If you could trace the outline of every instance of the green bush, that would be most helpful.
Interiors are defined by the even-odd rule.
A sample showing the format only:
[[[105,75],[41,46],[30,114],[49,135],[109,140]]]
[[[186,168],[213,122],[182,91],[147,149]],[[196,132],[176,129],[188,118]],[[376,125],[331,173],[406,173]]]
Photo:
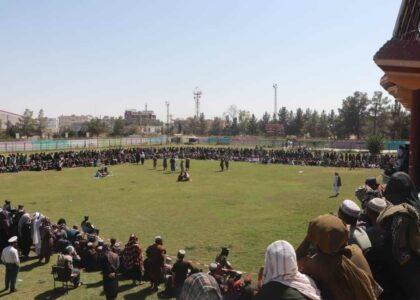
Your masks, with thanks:
[[[376,135],[371,135],[373,136],[369,136],[367,140],[367,149],[368,149],[370,153],[375,155],[380,153],[383,149],[383,140],[382,136]]]

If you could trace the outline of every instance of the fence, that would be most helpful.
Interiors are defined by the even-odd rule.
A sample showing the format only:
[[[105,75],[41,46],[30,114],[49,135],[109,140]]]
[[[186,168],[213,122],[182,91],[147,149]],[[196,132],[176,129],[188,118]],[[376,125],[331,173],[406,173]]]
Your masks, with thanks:
[[[47,140],[25,141],[20,141],[0,142],[0,152],[13,152],[36,151],[65,150],[76,149],[96,148],[117,147],[125,147],[147,145],[160,145],[168,143],[168,136],[159,136],[161,137],[141,138],[120,138],[98,139],[86,139],[64,140]]]
[[[138,137],[98,139],[51,140],[21,141],[16,141],[0,142],[0,153],[11,152],[60,150],[94,148],[119,147],[125,147],[147,145],[162,145],[170,142],[170,138],[166,136],[144,138]],[[219,145],[232,145],[247,146],[251,147],[256,146],[284,147],[290,145],[297,147],[306,147],[316,149],[323,149],[327,148],[340,149],[353,149],[362,150],[366,149],[366,142],[363,140],[304,140],[288,141],[287,139],[252,136],[218,137],[199,137],[198,139],[200,144]],[[386,141],[384,144],[384,150],[397,150],[399,146],[407,144],[407,141]]]

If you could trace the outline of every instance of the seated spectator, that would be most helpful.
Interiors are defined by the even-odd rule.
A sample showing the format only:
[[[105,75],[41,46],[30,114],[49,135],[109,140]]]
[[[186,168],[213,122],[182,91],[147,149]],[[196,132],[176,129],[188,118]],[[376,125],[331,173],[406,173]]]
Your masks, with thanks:
[[[231,269],[233,269],[232,265],[230,263],[227,259],[230,251],[227,247],[223,247],[220,254],[216,257],[215,262],[221,265],[222,268]]]
[[[365,299],[370,300],[376,299],[382,290],[372,278],[370,269],[360,249],[356,244],[351,248],[346,247],[348,240],[349,233],[344,223],[338,218],[332,215],[322,215],[311,221],[309,225],[307,235],[296,251],[302,273],[307,274],[315,280],[322,293],[322,298],[330,299],[343,300]],[[314,255],[308,256],[310,245],[314,246],[316,250]]]
[[[239,300],[250,300],[254,299],[254,290],[252,286],[252,277],[249,275],[247,275],[244,279],[244,285],[242,289],[241,295],[239,298]]]
[[[67,232],[68,240],[72,242],[73,243],[75,242],[77,235],[81,234],[80,233],[80,232],[77,225],[73,225],[73,227]]]
[[[366,230],[372,245],[372,247],[366,255],[366,258],[372,271],[373,277],[381,286],[385,290],[381,296],[382,299],[395,299],[392,295],[393,286],[392,279],[392,272],[389,266],[389,261],[384,247],[385,243],[385,232],[376,221],[381,212],[386,208],[387,204],[386,200],[382,198],[374,198],[367,203],[366,208],[366,215],[369,220]]]
[[[227,292],[224,298],[227,300],[238,300],[241,296],[244,285],[243,281],[241,280],[242,276],[242,272],[240,271],[234,271],[231,276],[228,280],[227,285]]]
[[[211,276],[207,274],[203,273],[195,273],[187,278],[185,282],[181,293],[179,299],[182,300],[222,300],[221,292],[218,284],[215,279]]]
[[[366,232],[369,238],[374,249],[381,249],[384,245],[384,231],[377,222],[377,219],[381,212],[386,208],[387,204],[384,198],[374,198],[367,203],[366,209],[366,213],[368,218],[371,225],[366,228]]]
[[[208,275],[210,275],[215,278],[216,281],[220,284],[222,284],[223,280],[223,277],[224,273],[220,264],[215,263],[211,263],[209,266],[209,270]]]
[[[391,254],[389,258],[391,272],[394,277],[394,281],[395,289],[399,289],[398,296],[404,299],[420,299],[420,286],[418,278],[420,278],[420,205],[417,189],[408,174],[401,172],[396,172],[390,179],[386,187],[384,194],[385,198],[393,204],[384,209],[379,216],[377,221],[385,231],[385,248],[387,252]]]
[[[71,271],[72,277],[72,282],[75,288],[81,285],[80,278],[80,270],[74,267],[73,264],[73,258],[71,254],[71,250],[73,250],[69,247],[67,248],[66,248],[63,254],[59,254],[59,255],[57,259],[57,265],[60,266],[64,267],[70,271]]]
[[[308,299],[321,300],[321,294],[314,281],[308,276],[299,272],[295,250],[288,242],[279,240],[268,246],[265,256],[265,265],[260,274],[258,280],[258,285],[260,289],[256,297],[257,300],[284,300],[288,299],[303,300]]]
[[[369,201],[374,198],[381,198],[383,195],[383,191],[382,187],[377,181],[376,177],[370,177],[365,180],[365,185],[358,188],[355,193],[356,197],[361,201],[362,209],[365,209],[366,206]]]
[[[358,218],[360,214],[360,209],[357,204],[350,200],[344,200],[340,206],[338,212],[338,217],[348,226],[349,232],[349,237],[348,244],[355,244],[359,246],[362,250],[364,252],[368,251],[371,247],[371,243],[367,234],[364,229],[358,226],[357,225]]]
[[[178,177],[177,181],[180,182],[190,181],[191,179],[189,173],[185,171],[181,171],[181,172]]]
[[[73,265],[77,267],[80,267],[81,262],[81,258],[80,257],[77,253],[74,247],[72,246],[68,246],[66,249],[66,253],[67,253],[72,256],[73,260]]]
[[[82,220],[81,227],[83,232],[89,235],[99,235],[99,230],[95,228],[93,224],[89,221],[89,216],[85,216],[83,222]]]

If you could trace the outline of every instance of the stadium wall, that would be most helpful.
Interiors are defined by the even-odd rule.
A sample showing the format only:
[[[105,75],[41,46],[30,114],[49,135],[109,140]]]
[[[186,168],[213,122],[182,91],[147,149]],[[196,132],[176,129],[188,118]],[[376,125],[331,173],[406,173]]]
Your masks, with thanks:
[[[72,139],[21,141],[14,141],[0,142],[0,153],[11,152],[64,150],[79,149],[117,147],[126,147],[148,145],[162,145],[170,143],[170,139],[167,135],[166,136],[150,137],[146,138],[136,137],[93,139]],[[300,147],[305,147],[315,149],[330,149],[353,150],[366,150],[366,142],[363,140],[293,140],[269,138],[265,137],[251,136],[221,137],[213,136],[211,137],[198,137],[198,144],[219,145],[232,145],[248,147],[260,146],[273,147],[283,147],[287,146]],[[406,145],[408,141],[398,140],[396,141],[384,141],[384,150],[397,150],[400,145]]]
[[[98,139],[85,139],[63,140],[47,140],[25,141],[16,141],[0,142],[0,152],[14,152],[37,151],[66,150],[72,150],[94,148],[121,147],[125,147],[147,145],[160,145],[168,143],[168,136],[159,136],[161,137],[139,138],[120,138]]]

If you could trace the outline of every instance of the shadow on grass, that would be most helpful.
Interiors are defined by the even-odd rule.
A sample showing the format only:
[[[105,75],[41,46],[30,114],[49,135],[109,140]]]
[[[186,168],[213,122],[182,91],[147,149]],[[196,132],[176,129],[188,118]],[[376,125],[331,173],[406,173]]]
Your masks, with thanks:
[[[61,288],[57,288],[56,290],[52,289],[53,290],[46,291],[34,297],[35,300],[46,300],[57,299],[65,295],[66,293],[65,289]]]
[[[101,280],[96,282],[90,283],[84,283],[84,286],[87,288],[97,288],[103,285],[103,281]]]
[[[132,300],[136,299],[141,300],[147,299],[147,297],[155,293],[156,292],[149,288],[145,288],[135,293],[133,293],[124,295],[123,298],[127,300]]]
[[[37,267],[39,267],[45,265],[41,262],[37,261],[35,262],[34,262],[30,264],[25,265],[20,267],[19,271],[21,272],[25,272],[30,271]]]

